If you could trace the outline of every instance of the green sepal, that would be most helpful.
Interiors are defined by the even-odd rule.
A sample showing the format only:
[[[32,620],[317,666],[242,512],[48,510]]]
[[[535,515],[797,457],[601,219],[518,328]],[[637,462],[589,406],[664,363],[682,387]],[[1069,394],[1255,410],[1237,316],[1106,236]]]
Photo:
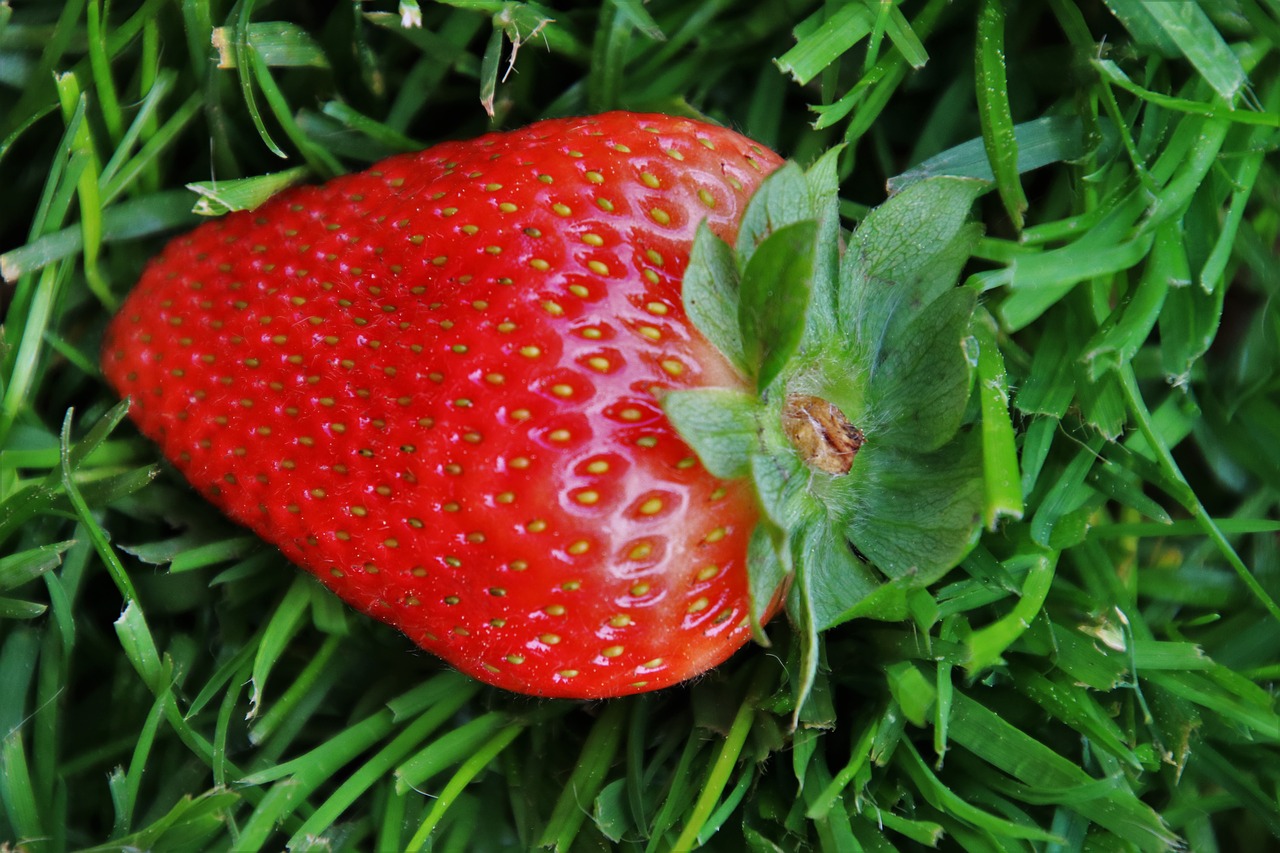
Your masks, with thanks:
[[[704,221],[698,227],[683,281],[683,303],[686,313],[697,329],[745,376],[750,373],[743,352],[742,337],[739,324],[739,292],[740,274],[734,250],[715,235]]]
[[[974,365],[965,346],[976,301],[976,293],[971,289],[953,287],[920,311],[898,336],[881,341],[871,366],[866,399],[870,419],[862,428],[877,441],[922,452],[935,451],[954,436],[962,421],[970,394]]]
[[[841,226],[839,203],[839,158],[845,146],[837,145],[824,153],[805,173],[813,218],[817,225],[812,276],[812,291],[805,330],[805,342],[820,345],[834,338],[838,326],[836,294],[840,264]]]
[[[782,530],[794,531],[802,521],[822,512],[822,508],[809,489],[812,474],[795,453],[786,451],[780,439],[781,428],[772,417],[765,417],[761,422],[764,451],[753,455],[750,461],[750,471],[757,497],[766,516]]]
[[[723,388],[700,388],[669,391],[662,396],[661,402],[667,417],[698,456],[703,466],[714,476],[724,479],[744,477],[750,472],[750,456],[759,449],[758,424],[759,400],[752,394]]]
[[[916,182],[871,211],[852,235],[841,266],[837,297],[838,313],[847,336],[856,337],[871,356],[881,341],[897,338],[917,314],[953,286],[981,231],[977,225],[965,223],[975,198],[988,186],[983,182],[970,179],[936,178]]]
[[[804,560],[810,598],[807,609],[817,631],[824,630],[842,621],[844,612],[876,593],[884,581],[866,562],[856,555],[842,530],[835,529],[828,519],[819,517],[803,528],[803,538],[798,544]]]
[[[793,530],[790,536],[792,575],[786,603],[787,614],[799,639],[799,667],[792,680],[795,707],[792,717],[792,730],[797,727],[801,713],[816,680],[819,661],[819,625],[814,613],[815,595],[811,584],[813,568],[817,565],[812,560],[813,542],[822,537],[826,524],[820,516],[811,516]]]
[[[782,548],[783,532],[768,522],[760,522],[755,527],[748,545],[747,558],[750,608],[749,617],[754,639],[760,644],[767,647],[771,645],[764,630],[765,621],[770,607],[790,572],[789,553]]]
[[[739,294],[739,322],[744,356],[750,374],[756,377],[758,389],[764,390],[770,386],[797,350],[804,335],[806,314],[809,305],[814,264],[814,242],[818,227],[813,220],[802,220],[782,227],[770,234],[754,251],[743,272]]]
[[[735,248],[740,267],[745,267],[750,258],[769,235],[790,224],[814,218],[807,184],[802,169],[793,161],[789,161],[763,181],[750,200],[740,223]]]
[[[870,442],[861,449],[848,476],[857,478],[861,498],[849,516],[846,531],[850,540],[882,573],[893,579],[908,579],[921,585],[932,583],[960,562],[977,540],[983,506],[983,484],[980,442],[977,431],[963,430],[945,446],[933,453],[923,454]]]

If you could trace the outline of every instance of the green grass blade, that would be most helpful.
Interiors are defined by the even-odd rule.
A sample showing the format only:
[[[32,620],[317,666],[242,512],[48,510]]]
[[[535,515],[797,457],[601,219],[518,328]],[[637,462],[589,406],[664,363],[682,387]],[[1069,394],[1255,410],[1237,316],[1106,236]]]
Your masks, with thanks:
[[[1016,230],[1021,230],[1028,203],[1019,178],[1017,143],[1009,98],[1005,50],[1005,13],[1002,0],[983,0],[978,18],[976,67],[975,82],[979,117],[988,158],[1004,206]]]
[[[1023,512],[1023,499],[1013,424],[1010,418],[1008,382],[1003,358],[998,348],[995,323],[986,311],[980,311],[975,317],[972,327],[978,341],[977,380],[982,412],[982,431],[984,482],[984,522],[993,531],[1001,518],[1021,519]]]

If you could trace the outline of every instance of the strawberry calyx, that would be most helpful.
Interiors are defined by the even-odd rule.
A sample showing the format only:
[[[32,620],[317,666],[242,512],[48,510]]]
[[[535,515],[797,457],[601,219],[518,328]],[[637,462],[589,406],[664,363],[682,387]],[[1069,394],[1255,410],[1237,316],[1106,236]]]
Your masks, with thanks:
[[[683,282],[687,315],[754,389],[707,388],[673,391],[662,397],[666,414],[709,471],[722,478],[751,478],[764,514],[747,555],[756,639],[765,642],[760,622],[778,585],[788,583],[787,612],[801,639],[802,672],[795,685],[797,715],[817,668],[816,634],[855,617],[906,619],[914,593],[939,579],[962,559],[976,541],[982,516],[983,472],[971,401],[976,350],[970,327],[978,299],[974,289],[955,284],[981,229],[967,217],[985,182],[954,178],[930,178],[912,184],[869,213],[851,234],[841,230],[838,205],[837,149],[806,170],[791,162],[770,176],[752,197],[733,247],[700,228]]]

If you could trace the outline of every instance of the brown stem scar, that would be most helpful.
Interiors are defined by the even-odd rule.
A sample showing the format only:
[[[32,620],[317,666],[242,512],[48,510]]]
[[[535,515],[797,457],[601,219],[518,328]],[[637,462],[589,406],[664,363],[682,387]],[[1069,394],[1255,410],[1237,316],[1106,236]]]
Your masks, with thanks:
[[[782,416],[782,423],[785,434],[807,465],[832,475],[844,475],[850,471],[856,454],[865,441],[865,435],[833,404],[817,396],[801,394],[792,394],[787,397]]]

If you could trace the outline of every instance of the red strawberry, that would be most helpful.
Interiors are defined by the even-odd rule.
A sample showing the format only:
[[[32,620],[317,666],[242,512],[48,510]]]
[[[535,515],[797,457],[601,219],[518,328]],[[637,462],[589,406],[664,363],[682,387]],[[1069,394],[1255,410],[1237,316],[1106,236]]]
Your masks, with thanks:
[[[151,265],[107,332],[103,368],[110,382],[133,402],[133,418],[195,487],[357,608],[402,630],[415,642],[477,678],[511,690],[548,696],[607,697],[660,688],[694,676],[724,660],[750,637],[745,557],[758,509],[748,485],[710,476],[661,412],[655,390],[709,385],[742,387],[743,380],[688,321],[681,303],[681,279],[699,220],[730,241],[749,195],[780,158],[736,133],[702,123],[656,115],[615,114],[542,122],[514,132],[440,145],[319,186],[286,191],[255,211],[228,215],[172,242]]]

